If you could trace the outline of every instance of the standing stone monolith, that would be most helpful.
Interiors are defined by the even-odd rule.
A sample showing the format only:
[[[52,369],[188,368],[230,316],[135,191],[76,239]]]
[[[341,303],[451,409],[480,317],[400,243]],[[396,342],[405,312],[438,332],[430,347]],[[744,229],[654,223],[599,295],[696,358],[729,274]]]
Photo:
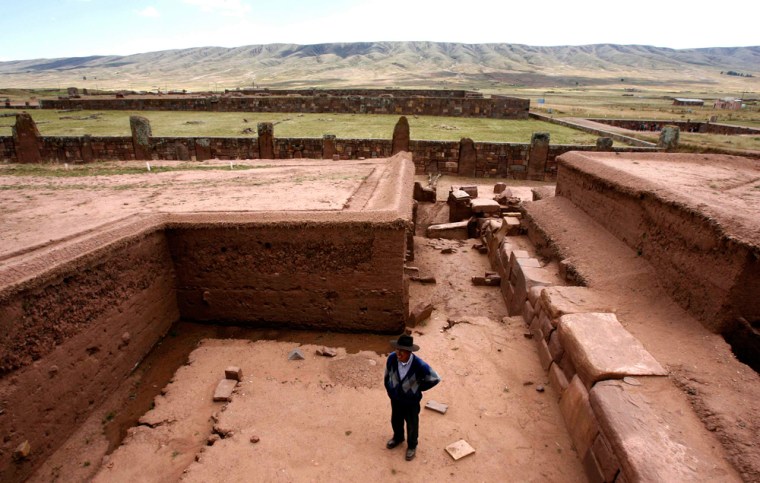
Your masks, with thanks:
[[[609,137],[599,137],[596,141],[596,151],[611,151],[613,146],[613,139]]]
[[[274,159],[274,147],[273,124],[268,122],[258,123],[257,127],[258,137],[259,159]]]
[[[680,130],[678,126],[672,125],[667,125],[662,128],[658,142],[658,147],[662,148],[666,151],[673,151],[677,149],[679,144]]]
[[[338,153],[336,149],[335,142],[336,136],[331,134],[325,134],[323,136],[322,155],[322,159],[333,159],[333,156]]]
[[[88,163],[93,161],[94,159],[92,140],[90,135],[84,135],[82,140],[81,151],[81,157],[83,162]]]
[[[527,178],[530,180],[544,180],[545,176],[546,164],[548,159],[550,139],[550,134],[545,132],[537,132],[532,135],[530,148],[528,156],[528,169]]]
[[[41,137],[35,122],[28,113],[21,113],[16,115],[16,121],[12,131],[12,136],[16,154],[17,163],[37,163],[41,162]]]
[[[458,164],[458,174],[461,176],[475,176],[476,172],[477,152],[473,140],[469,138],[462,138],[460,141],[459,157]]]
[[[409,151],[410,133],[410,129],[408,121],[405,116],[401,116],[394,127],[392,143],[392,155],[402,151]]]
[[[130,126],[132,135],[133,147],[136,160],[148,160],[152,158],[151,153],[152,153],[151,144],[152,131],[150,122],[147,118],[140,116],[130,116]]]

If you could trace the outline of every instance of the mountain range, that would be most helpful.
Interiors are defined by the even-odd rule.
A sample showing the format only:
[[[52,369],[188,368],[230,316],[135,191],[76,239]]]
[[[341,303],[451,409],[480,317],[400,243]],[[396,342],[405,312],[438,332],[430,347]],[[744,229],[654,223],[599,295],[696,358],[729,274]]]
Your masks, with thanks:
[[[253,45],[233,48],[207,47],[152,52],[123,56],[98,56],[23,60],[0,62],[0,88],[48,88],[73,86],[98,89],[163,90],[181,89],[200,90],[257,86],[277,88],[320,87],[375,87],[382,86],[486,89],[625,86],[689,91],[760,90],[760,46],[727,48],[673,49],[649,46],[606,44],[544,47],[513,44],[477,44],[418,42],[367,42],[306,45],[284,44]]]

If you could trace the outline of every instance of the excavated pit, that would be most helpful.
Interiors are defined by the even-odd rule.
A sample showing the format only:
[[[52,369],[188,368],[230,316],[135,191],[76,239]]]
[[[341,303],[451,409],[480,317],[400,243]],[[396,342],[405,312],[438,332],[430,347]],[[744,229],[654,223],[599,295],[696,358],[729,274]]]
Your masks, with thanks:
[[[3,229],[4,248],[0,255],[0,321],[4,332],[0,340],[0,432],[5,436],[0,446],[0,480],[24,480],[77,429],[97,407],[107,399],[178,320],[281,329],[399,333],[403,327],[408,305],[403,270],[408,234],[412,227],[412,163],[407,154],[387,159],[350,162],[283,162],[283,166],[258,165],[248,171],[202,175],[180,172],[144,176],[135,192],[125,193],[122,179],[6,180],[12,191],[29,190],[22,204],[12,200]],[[49,204],[45,195],[52,191],[65,198]],[[203,196],[206,185],[214,185],[216,199]],[[29,220],[37,220],[36,229],[28,230]],[[213,211],[212,206],[224,206],[226,211]]]

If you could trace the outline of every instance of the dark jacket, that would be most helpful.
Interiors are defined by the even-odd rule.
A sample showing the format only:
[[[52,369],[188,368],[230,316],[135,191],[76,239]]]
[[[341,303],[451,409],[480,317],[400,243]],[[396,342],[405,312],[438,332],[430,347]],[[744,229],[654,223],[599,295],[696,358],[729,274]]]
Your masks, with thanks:
[[[398,359],[396,353],[392,352],[387,359],[385,371],[384,382],[387,393],[391,400],[403,402],[418,403],[422,398],[422,392],[432,388],[440,382],[440,377],[426,362],[419,357],[415,355],[411,363],[411,367],[404,378],[400,379],[398,368]]]

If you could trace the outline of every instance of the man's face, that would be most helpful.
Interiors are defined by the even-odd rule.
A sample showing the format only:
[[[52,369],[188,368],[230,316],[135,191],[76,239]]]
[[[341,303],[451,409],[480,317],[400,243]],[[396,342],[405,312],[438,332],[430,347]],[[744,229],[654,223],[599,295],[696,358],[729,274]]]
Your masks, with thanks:
[[[410,351],[401,349],[396,349],[396,353],[399,361],[403,363],[405,363],[409,360],[411,353]]]

